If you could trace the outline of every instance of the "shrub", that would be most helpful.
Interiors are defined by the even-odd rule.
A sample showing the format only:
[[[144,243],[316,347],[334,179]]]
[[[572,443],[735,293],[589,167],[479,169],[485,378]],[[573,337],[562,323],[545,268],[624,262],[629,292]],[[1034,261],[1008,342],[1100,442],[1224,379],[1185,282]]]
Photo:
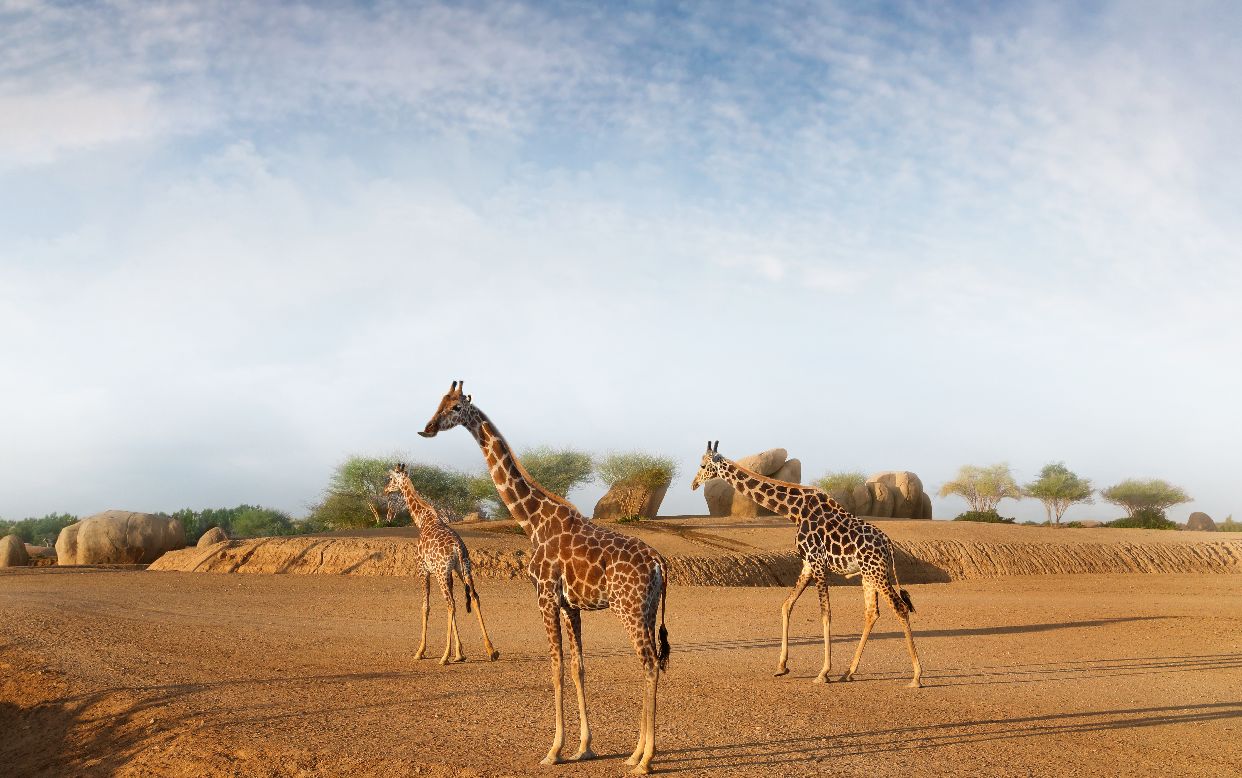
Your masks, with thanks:
[[[674,458],[657,456],[643,452],[611,453],[600,460],[597,467],[598,477],[610,488],[621,484],[646,487],[652,489],[668,486],[677,475],[678,467]]]
[[[1078,521],[1070,521],[1063,526],[1070,528],[1083,528],[1084,526],[1082,522]]]
[[[236,536],[243,537],[263,537],[287,535],[294,534],[292,521],[288,515],[283,512],[273,509],[254,507],[249,507],[237,514],[232,523],[232,529]]]
[[[1217,525],[1218,531],[1229,532],[1242,532],[1242,522],[1235,522],[1230,514],[1225,520]]]
[[[1126,509],[1132,518],[1139,511],[1145,509],[1155,509],[1163,516],[1163,511],[1172,506],[1188,502],[1193,499],[1183,489],[1160,479],[1128,479],[1100,491],[1100,496],[1106,501],[1120,506]]]
[[[828,494],[839,493],[850,494],[856,487],[865,485],[866,479],[864,474],[859,471],[839,471],[827,473],[819,479],[813,482],[813,486]]]
[[[590,453],[568,448],[555,449],[547,446],[541,446],[526,451],[517,456],[522,466],[532,478],[548,491],[556,495],[565,496],[575,487],[591,481],[594,462]],[[490,475],[484,474],[471,477],[470,489],[476,503],[476,510],[485,510],[491,518],[507,518],[510,512],[500,499]]]
[[[960,468],[956,478],[944,484],[939,491],[939,496],[943,497],[957,495],[965,499],[971,509],[968,513],[983,513],[994,512],[998,503],[1004,498],[1021,499],[1023,495],[1006,463],[999,463],[988,467],[965,465]]]
[[[957,521],[966,521],[988,523],[1001,523],[1014,524],[1015,518],[1003,518],[994,510],[986,511],[967,511],[959,515],[952,520]]]
[[[1105,526],[1117,528],[1137,528],[1167,530],[1179,530],[1179,525],[1167,518],[1163,510],[1155,508],[1144,508],[1136,511],[1130,516],[1108,522]]]

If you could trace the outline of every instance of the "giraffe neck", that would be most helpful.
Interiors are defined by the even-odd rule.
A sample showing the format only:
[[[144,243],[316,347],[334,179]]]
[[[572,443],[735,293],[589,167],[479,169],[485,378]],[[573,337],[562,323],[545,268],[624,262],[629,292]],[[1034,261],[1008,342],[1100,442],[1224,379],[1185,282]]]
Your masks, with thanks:
[[[428,523],[440,521],[439,517],[433,506],[422,498],[414,488],[412,483],[407,473],[400,481],[400,488],[413,522],[421,529]]]
[[[550,502],[568,508],[570,516],[579,516],[577,509],[565,499],[548,491],[529,475],[495,425],[482,411],[474,408],[463,425],[469,430],[483,452],[489,473],[495,484],[500,498],[515,519],[529,523],[532,539],[538,540],[547,521],[546,517],[539,507]]]
[[[794,520],[791,509],[797,506],[809,488],[769,478],[748,470],[727,459],[723,459],[720,468],[720,475],[737,491],[772,512]]]

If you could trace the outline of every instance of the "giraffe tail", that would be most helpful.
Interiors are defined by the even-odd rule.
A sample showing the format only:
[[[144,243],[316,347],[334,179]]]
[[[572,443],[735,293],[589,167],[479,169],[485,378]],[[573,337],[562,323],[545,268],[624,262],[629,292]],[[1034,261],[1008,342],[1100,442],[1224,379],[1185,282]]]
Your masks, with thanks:
[[[668,633],[665,623],[665,613],[667,586],[667,577],[665,573],[665,567],[662,563],[659,567],[661,581],[660,626],[658,632],[659,647],[658,652],[658,666],[661,671],[666,670],[671,652],[671,646],[668,640]]]
[[[472,600],[478,599],[477,590],[473,585],[472,567],[468,554],[463,547],[460,559],[460,564],[458,572],[463,584],[465,595],[465,608],[467,613],[472,612]]]
[[[903,602],[908,613],[914,613],[915,609],[908,591],[900,587],[896,566],[895,555],[894,554],[890,560],[891,579],[892,577],[891,586],[896,591],[902,603]]]

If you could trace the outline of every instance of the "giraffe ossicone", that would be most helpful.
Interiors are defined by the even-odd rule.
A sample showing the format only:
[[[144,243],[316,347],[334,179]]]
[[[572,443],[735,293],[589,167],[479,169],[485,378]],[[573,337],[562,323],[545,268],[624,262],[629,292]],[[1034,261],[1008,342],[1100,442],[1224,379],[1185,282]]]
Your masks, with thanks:
[[[562,627],[566,627],[579,712],[580,744],[572,760],[593,758],[587,710],[581,636],[581,610],[611,609],[621,621],[644,668],[645,682],[637,745],[627,762],[637,774],[649,773],[654,750],[656,703],[659,673],[666,668],[670,650],[663,618],[667,589],[667,564],[656,551],[642,541],[591,522],[563,497],[551,493],[530,476],[490,419],[464,394],[462,382],[455,381],[420,435],[429,438],[457,426],[465,427],[477,441],[502,502],[527,531],[533,547],[527,570],[535,586],[549,644],[552,665],[555,724],[553,742],[542,763],[553,764],[561,761],[564,732],[562,677]]]
[[[860,640],[850,667],[841,680],[850,681],[857,670],[866,643],[878,614],[878,598],[882,595],[900,620],[913,668],[912,688],[921,686],[922,669],[914,644],[908,617],[914,610],[909,594],[898,583],[891,541],[874,525],[857,518],[829,496],[815,487],[779,481],[745,469],[718,453],[719,441],[709,442],[692,484],[693,490],[712,478],[722,478],[736,490],[771,511],[788,518],[797,525],[796,548],[804,564],[798,581],[782,606],[782,640],[776,676],[787,674],[789,620],[792,608],[807,586],[813,581],[819,595],[824,638],[824,662],[815,682],[828,682],[831,669],[831,615],[828,583],[830,574],[862,578],[865,618]]]

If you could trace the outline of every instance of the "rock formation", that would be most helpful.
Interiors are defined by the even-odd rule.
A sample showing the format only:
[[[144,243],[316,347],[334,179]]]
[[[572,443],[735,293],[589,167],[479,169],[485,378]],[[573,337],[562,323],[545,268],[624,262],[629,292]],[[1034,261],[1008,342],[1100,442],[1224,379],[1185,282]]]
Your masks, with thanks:
[[[112,510],[97,514],[63,528],[56,542],[58,565],[93,564],[144,564],[152,562],[165,552],[185,547],[185,534],[181,523],[175,519],[151,514]]]
[[[30,559],[24,542],[17,534],[9,534],[0,539],[0,568],[7,567],[23,567],[29,565]]]
[[[199,549],[221,542],[225,542],[229,540],[227,535],[221,527],[217,526],[211,528],[205,532],[200,537],[196,545]]]
[[[1196,511],[1190,514],[1187,522],[1186,529],[1194,531],[1217,531],[1217,526],[1210,516],[1205,513]]]
[[[914,473],[907,471],[885,471],[870,476],[865,483],[849,491],[841,490],[830,493],[835,500],[856,516],[879,518],[917,519],[932,519],[932,506],[930,497],[923,489],[921,479]]]
[[[653,488],[642,485],[620,483],[613,486],[596,504],[591,517],[597,520],[614,520],[635,516],[648,519],[654,519],[670,485],[668,484]]]
[[[713,516],[731,516],[749,518],[772,514],[750,499],[736,493],[734,489],[723,479],[711,479],[704,484],[704,496],[707,503],[709,514]],[[801,483],[801,464],[798,459],[787,459],[787,451],[782,448],[776,448],[738,459],[736,463],[742,467],[765,476],[794,483]]]

